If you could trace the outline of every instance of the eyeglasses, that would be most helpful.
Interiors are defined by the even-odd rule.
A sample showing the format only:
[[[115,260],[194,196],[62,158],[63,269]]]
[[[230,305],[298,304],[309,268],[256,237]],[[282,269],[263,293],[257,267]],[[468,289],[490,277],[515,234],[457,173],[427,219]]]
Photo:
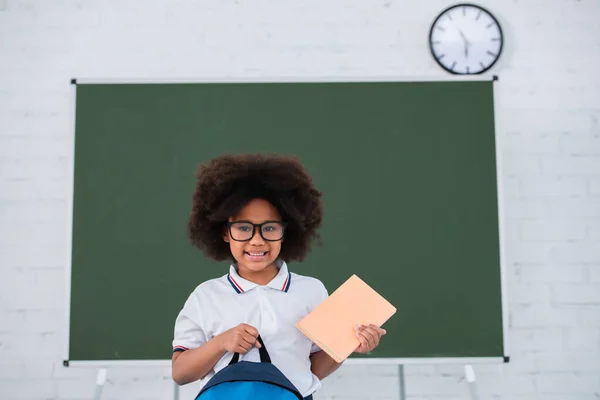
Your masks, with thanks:
[[[261,237],[266,241],[278,241],[283,238],[285,229],[287,225],[286,223],[279,221],[267,221],[260,224],[254,224],[248,221],[238,221],[234,222],[226,222],[229,232],[231,238],[236,241],[250,241],[254,235],[255,230],[258,226]]]

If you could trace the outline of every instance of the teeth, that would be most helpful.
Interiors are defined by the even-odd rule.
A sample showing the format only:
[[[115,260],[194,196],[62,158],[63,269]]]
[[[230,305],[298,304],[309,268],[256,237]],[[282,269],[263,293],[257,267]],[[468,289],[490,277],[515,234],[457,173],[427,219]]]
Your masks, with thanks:
[[[266,254],[266,252],[258,253],[256,253],[248,252],[249,255],[254,256],[261,256]]]

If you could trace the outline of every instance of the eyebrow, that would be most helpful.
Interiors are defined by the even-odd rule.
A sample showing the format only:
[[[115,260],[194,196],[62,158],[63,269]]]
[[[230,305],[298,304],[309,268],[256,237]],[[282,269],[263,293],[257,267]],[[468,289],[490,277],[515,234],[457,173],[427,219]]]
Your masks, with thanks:
[[[277,220],[271,219],[265,220],[262,222],[253,222],[249,220],[245,219],[240,219],[242,220],[238,220],[230,221],[231,222],[245,222],[253,224],[263,224],[269,222],[284,222],[281,220]]]

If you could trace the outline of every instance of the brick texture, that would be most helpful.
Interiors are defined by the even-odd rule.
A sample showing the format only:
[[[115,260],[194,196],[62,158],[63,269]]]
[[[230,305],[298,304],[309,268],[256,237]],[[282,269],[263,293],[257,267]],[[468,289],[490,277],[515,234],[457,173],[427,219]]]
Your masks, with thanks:
[[[127,78],[215,78],[292,76],[311,77],[447,77],[432,59],[427,46],[428,29],[435,16],[450,3],[440,0],[416,2],[343,0],[323,1],[228,0],[210,1],[58,0],[0,0],[0,399],[91,400],[96,376],[93,370],[64,369],[61,364],[66,342],[66,255],[71,153],[69,81],[72,77]],[[510,364],[476,367],[478,392],[482,398],[497,400],[588,400],[600,398],[600,74],[600,2],[594,0],[562,1],[525,0],[515,1],[483,0],[479,3],[498,16],[507,40],[502,58],[490,73],[499,76],[496,112],[504,188],[507,297],[510,315]],[[390,400],[398,398],[397,367],[345,365],[325,381],[317,400]],[[407,394],[410,400],[459,400],[470,396],[461,366],[406,365]],[[110,369],[104,399],[168,399],[173,389],[168,370],[157,368],[131,371],[126,368]],[[197,388],[192,384],[181,388],[181,398],[193,398]]]

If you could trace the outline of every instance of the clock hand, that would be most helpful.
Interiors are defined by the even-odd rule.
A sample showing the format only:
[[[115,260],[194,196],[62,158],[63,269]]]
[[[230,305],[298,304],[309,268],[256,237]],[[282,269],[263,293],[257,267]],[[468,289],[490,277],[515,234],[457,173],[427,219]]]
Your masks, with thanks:
[[[465,44],[465,48],[464,52],[465,54],[465,58],[468,58],[468,48],[470,44],[470,43],[464,34],[460,29],[459,32],[460,35],[463,39]]]

